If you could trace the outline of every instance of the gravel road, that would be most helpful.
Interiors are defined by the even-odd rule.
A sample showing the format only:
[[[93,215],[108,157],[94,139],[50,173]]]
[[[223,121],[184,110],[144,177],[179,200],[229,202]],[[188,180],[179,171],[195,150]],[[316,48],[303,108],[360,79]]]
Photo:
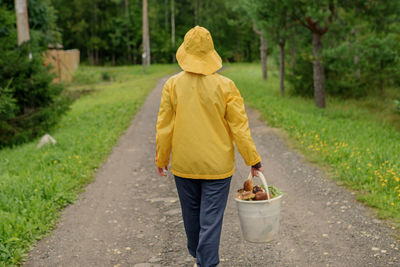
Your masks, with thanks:
[[[24,266],[116,266],[152,267],[161,266],[193,266],[193,262],[186,250],[186,243],[178,198],[172,174],[165,178],[157,175],[154,164],[155,144],[155,125],[164,77],[160,81],[115,147],[108,159],[97,172],[95,181],[88,185],[75,204],[66,207],[52,234],[38,242]],[[266,176],[269,182],[285,192],[281,209],[281,230],[277,240],[264,244],[256,244],[243,241],[233,195],[247,176],[249,170],[238,153],[236,159],[236,172],[232,179],[231,192],[225,215],[220,252],[222,266],[400,266],[400,242],[397,230],[386,222],[376,219],[370,209],[357,202],[354,194],[325,177],[323,171],[307,163],[301,155],[288,147],[278,130],[268,127],[260,120],[257,112],[247,109],[253,138],[262,157]]]

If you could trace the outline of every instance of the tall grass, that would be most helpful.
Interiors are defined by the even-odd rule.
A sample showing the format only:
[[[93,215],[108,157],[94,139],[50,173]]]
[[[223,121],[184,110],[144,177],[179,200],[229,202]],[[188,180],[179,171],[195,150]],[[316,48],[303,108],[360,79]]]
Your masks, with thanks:
[[[82,67],[76,76],[80,77],[69,90],[75,90],[79,86],[81,91],[89,83],[92,93],[83,96],[73,103],[70,111],[65,115],[51,134],[57,140],[57,144],[36,149],[37,141],[16,147],[0,150],[0,266],[10,266],[20,264],[24,259],[24,255],[30,248],[34,242],[44,236],[54,225],[59,215],[59,211],[68,204],[73,202],[83,185],[91,181],[95,170],[104,161],[119,137],[128,126],[133,116],[142,104],[146,96],[155,85],[158,78],[176,71],[176,67],[169,65],[158,65],[149,67],[146,75],[141,75],[141,66],[108,68],[98,67]],[[100,83],[103,71],[115,78],[113,82],[104,82]]]
[[[351,101],[327,98],[327,109],[316,108],[312,99],[305,99],[301,97],[290,96],[280,97],[279,92],[279,81],[278,72],[271,65],[268,81],[261,80],[260,66],[252,64],[233,64],[222,73],[229,77],[235,82],[249,106],[260,110],[270,126],[282,128],[286,132],[295,145],[307,155],[309,159],[330,167],[331,176],[336,179],[341,180],[344,184],[358,192],[358,199],[378,209],[378,215],[383,218],[391,217],[400,224],[400,132],[392,125],[380,116],[386,116],[387,110],[368,109],[365,104],[365,100]],[[370,97],[367,101],[371,101]]]

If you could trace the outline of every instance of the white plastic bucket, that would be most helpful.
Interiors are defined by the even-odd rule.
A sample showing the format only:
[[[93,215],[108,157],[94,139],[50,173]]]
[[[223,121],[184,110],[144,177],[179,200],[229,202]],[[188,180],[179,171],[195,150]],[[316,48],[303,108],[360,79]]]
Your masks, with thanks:
[[[241,228],[244,239],[250,242],[262,243],[271,241],[276,237],[279,231],[280,207],[282,195],[269,200],[253,201],[246,201],[235,198],[237,205]],[[268,186],[264,176],[259,172],[258,174],[266,189]],[[266,196],[270,196],[268,192]]]

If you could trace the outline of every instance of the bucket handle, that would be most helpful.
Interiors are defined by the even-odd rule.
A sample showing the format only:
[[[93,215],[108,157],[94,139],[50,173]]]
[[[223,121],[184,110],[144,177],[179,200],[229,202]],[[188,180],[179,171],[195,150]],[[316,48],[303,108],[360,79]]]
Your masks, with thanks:
[[[267,200],[270,200],[270,194],[267,182],[265,176],[261,173],[263,172],[257,171],[258,176],[256,176],[260,178],[262,182],[265,187],[267,195]],[[248,178],[246,179],[253,179],[252,173],[250,171]]]

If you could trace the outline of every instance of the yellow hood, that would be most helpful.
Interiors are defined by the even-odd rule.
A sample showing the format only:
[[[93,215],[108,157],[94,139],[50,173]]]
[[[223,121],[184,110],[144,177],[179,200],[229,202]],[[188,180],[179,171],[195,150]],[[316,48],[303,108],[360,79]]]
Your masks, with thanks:
[[[183,70],[189,72],[206,75],[209,75],[214,73],[222,67],[222,61],[220,57],[216,51],[215,52],[213,41],[211,35],[208,30],[203,27],[197,26],[188,31],[184,37],[184,41],[178,49],[176,55],[178,63]]]

